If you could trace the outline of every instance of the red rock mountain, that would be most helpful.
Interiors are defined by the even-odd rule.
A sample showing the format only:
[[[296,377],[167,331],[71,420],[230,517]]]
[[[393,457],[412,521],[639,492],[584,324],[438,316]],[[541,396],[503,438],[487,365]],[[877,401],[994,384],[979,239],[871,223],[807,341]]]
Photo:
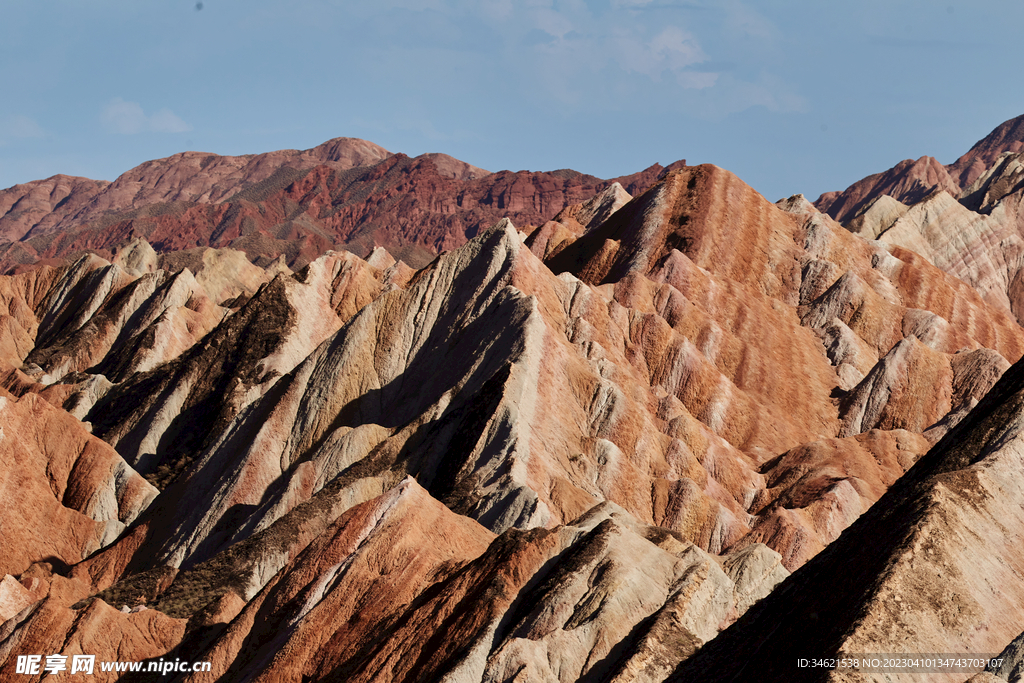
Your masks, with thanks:
[[[1024,117],[1018,117],[1001,125],[954,164],[944,168],[928,156],[915,162],[905,161],[884,173],[867,177],[841,193],[824,194],[815,205],[841,221],[847,229],[863,237],[911,249],[935,265],[974,286],[991,304],[1009,311],[1019,320],[1024,319],[1024,210],[1024,192]]]
[[[303,151],[287,150],[256,155],[229,157],[193,152],[187,152],[164,159],[147,162],[125,173],[112,183],[58,175],[46,180],[18,185],[3,191],[0,208],[3,212],[2,235],[9,241],[45,234],[77,224],[87,223],[109,213],[171,203],[221,202],[246,187],[262,182],[284,170],[303,171],[321,165],[340,170],[372,164],[392,156],[390,152],[370,142],[348,138],[338,138],[312,149]]]
[[[943,166],[933,158],[926,156],[916,160],[904,160],[887,171],[869,176],[855,183],[842,192],[825,192],[813,205],[844,224],[862,213],[873,202],[884,194],[905,204],[914,204],[939,191],[947,191],[955,197],[972,186],[979,178],[996,165],[1001,155],[1008,152],[1016,153],[1024,151],[1024,114],[1003,123],[952,164]]]
[[[960,186],[950,175],[947,169],[932,157],[924,156],[915,161],[907,159],[885,172],[869,176],[855,183],[841,193],[833,192],[824,194],[814,203],[818,209],[827,213],[841,223],[845,223],[863,211],[867,205],[882,195],[886,195],[906,204],[917,203],[937,191],[947,191],[954,195],[959,194]]]
[[[365,255],[376,246],[384,246],[397,257],[415,266],[423,266],[441,251],[457,247],[504,216],[524,226],[541,224],[567,206],[589,198],[617,181],[632,193],[648,188],[664,169],[656,164],[640,173],[608,181],[571,171],[490,173],[440,153],[410,158],[362,140],[341,137],[306,151],[287,150],[233,158],[191,151],[143,164],[109,183],[61,176],[16,186],[0,192],[0,244],[0,270],[44,259],[73,258],[87,250],[109,258],[118,245],[133,238],[146,239],[160,253],[203,247],[232,247],[264,266],[282,254],[292,267],[301,267],[329,248],[343,248]]]
[[[996,163],[1000,155],[1006,152],[1024,152],[1024,114],[1005,122],[996,128],[988,135],[972,147],[969,151],[948,167],[949,173],[962,188],[967,188]]]
[[[871,197],[845,227],[797,195],[773,205],[730,172],[712,165],[657,167],[613,183],[568,172],[487,174],[449,158],[392,156],[366,143],[343,141],[270,159],[213,157],[208,177],[187,154],[154,163],[172,182],[135,169],[137,206],[90,181],[38,184],[31,227],[6,253],[74,259],[30,264],[0,279],[0,544],[0,680],[40,680],[45,672],[14,673],[29,655],[95,654],[98,661],[208,662],[209,670],[175,671],[175,681],[730,681],[869,680],[878,675],[799,668],[797,658],[855,653],[1002,653],[997,663],[947,674],[887,673],[888,680],[1016,680],[1024,653],[1024,481],[1021,442],[1024,339],[1016,280],[1022,154],[1003,153],[957,201],[948,193]],[[397,249],[433,255],[427,263],[399,260],[381,242]],[[315,249],[345,243],[359,251]]]

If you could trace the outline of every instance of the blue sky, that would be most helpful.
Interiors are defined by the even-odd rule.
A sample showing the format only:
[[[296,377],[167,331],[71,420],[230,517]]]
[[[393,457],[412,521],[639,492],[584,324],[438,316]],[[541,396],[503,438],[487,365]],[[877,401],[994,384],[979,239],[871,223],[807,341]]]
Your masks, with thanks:
[[[492,171],[570,168],[604,177],[631,173],[656,162],[712,162],[733,171],[772,200],[800,191],[812,198],[906,159],[929,154],[948,164],[1002,121],[1024,113],[1018,66],[1024,62],[1024,2],[867,2],[610,0],[599,2],[544,0],[382,0],[377,2],[230,0],[6,0],[0,34],[0,188],[59,173],[110,179],[143,161],[191,149],[232,155],[313,146],[335,136],[361,137],[410,156],[439,150]]]

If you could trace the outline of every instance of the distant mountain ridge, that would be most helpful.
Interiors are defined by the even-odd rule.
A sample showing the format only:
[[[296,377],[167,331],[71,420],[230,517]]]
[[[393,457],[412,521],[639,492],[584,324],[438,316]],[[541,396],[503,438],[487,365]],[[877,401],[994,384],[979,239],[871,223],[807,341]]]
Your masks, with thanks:
[[[945,166],[932,157],[924,156],[916,160],[905,159],[887,171],[869,176],[850,185],[846,190],[823,193],[813,204],[843,224],[852,219],[874,200],[885,194],[904,203],[916,203],[937,190],[945,190],[955,196],[968,188],[989,169],[994,166],[1003,153],[1024,151],[1024,114],[1001,124],[952,164]]]
[[[996,163],[1000,155],[1006,152],[1024,152],[1024,114],[1009,120],[998,126],[988,135],[977,143],[966,153],[947,168],[951,176],[957,181],[961,188],[967,188]]]
[[[110,259],[116,247],[135,238],[147,239],[160,253],[199,247],[232,247],[246,252],[250,259],[263,265],[283,255],[292,267],[301,267],[329,248],[344,248],[365,255],[378,245],[413,265],[422,267],[441,251],[456,247],[506,215],[522,226],[543,224],[568,205],[581,202],[619,181],[630,194],[647,189],[665,169],[658,164],[626,177],[605,180],[573,171],[492,173],[443,154],[431,153],[412,158],[355,138],[336,138],[306,151],[288,150],[234,157],[189,151],[141,164],[110,183],[60,175],[0,190],[0,262],[0,272],[43,259],[64,259],[90,250]]]
[[[1024,115],[1002,123],[952,165],[944,166],[931,157],[903,161],[885,172],[866,177],[841,192],[823,194],[814,205],[862,237],[911,250],[974,287],[994,306],[1011,312],[1019,321],[1024,322]]]
[[[12,241],[32,238],[91,221],[109,212],[130,210],[153,204],[177,202],[217,203],[246,188],[266,180],[282,169],[307,170],[318,165],[326,165],[337,170],[372,164],[392,156],[391,152],[370,142],[352,138],[336,138],[309,150],[283,150],[255,155],[225,156],[199,152],[183,152],[165,158],[145,162],[109,182],[60,175],[19,185],[0,191],[0,237]]]

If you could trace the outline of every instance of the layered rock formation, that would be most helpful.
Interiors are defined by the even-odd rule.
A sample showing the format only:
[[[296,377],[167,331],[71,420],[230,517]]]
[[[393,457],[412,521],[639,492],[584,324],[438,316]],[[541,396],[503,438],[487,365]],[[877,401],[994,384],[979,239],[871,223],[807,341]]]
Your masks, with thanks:
[[[90,435],[80,422],[35,394],[27,394],[18,401],[6,391],[0,397],[0,483],[4,504],[0,512],[4,532],[0,537],[0,574],[22,574],[34,562],[45,560],[61,566],[74,565],[116,539],[156,498],[158,491],[133,470],[108,444]]]
[[[915,160],[904,160],[887,171],[869,176],[855,183],[842,192],[833,191],[822,194],[813,204],[820,210],[826,212],[841,223],[846,224],[860,215],[876,200],[885,196],[906,204],[914,204],[940,191],[945,191],[956,197],[997,165],[1001,156],[1007,153],[1015,154],[1024,151],[1024,115],[1003,123],[952,164],[944,167],[932,157],[925,156]]]
[[[1012,677],[1019,660],[1024,594],[1017,447],[1024,333],[1017,321],[1009,216],[1019,191],[1020,159],[1011,152],[976,178],[960,204],[950,194],[868,196],[845,228],[798,195],[772,205],[729,172],[710,165],[649,170],[627,182],[607,182],[571,174],[490,174],[438,155],[413,160],[343,139],[327,150],[208,161],[209,175],[187,155],[152,163],[166,179],[135,169],[136,213],[159,226],[238,210],[204,241],[149,243],[107,208],[47,233],[60,217],[37,220],[25,245],[94,243],[96,252],[0,277],[3,491],[17,505],[0,509],[4,561],[0,590],[0,676],[25,654],[96,654],[101,661],[209,661],[211,671],[180,673],[175,680],[572,681],[753,680],[750,665],[767,644],[762,680],[819,680],[833,673],[795,670],[795,657],[903,650],[901,638],[923,652],[1005,652],[1006,668],[977,675]],[[247,258],[235,221],[245,205],[274,224],[363,216],[306,244],[309,262],[268,251]],[[376,234],[372,214],[410,217],[391,239],[442,251],[417,270],[386,249],[314,252],[338,237]],[[523,227],[505,217],[482,229],[468,226],[499,206],[512,216],[534,216]]]
[[[1010,311],[1019,321],[1024,313],[1024,274],[1024,214],[1021,201],[1024,196],[1024,156],[1020,151],[1024,145],[1024,124],[1019,117],[1001,125],[954,164],[944,168],[928,156],[914,163],[906,161],[885,173],[865,178],[841,193],[826,193],[815,204],[861,237],[912,250],[943,270],[970,284],[992,305]]]
[[[187,152],[140,165],[111,182],[57,176],[0,191],[0,272],[43,259],[54,263],[91,251],[109,259],[117,246],[130,239],[145,239],[162,254],[199,247],[234,248],[264,266],[281,256],[297,270],[329,249],[344,248],[365,256],[376,246],[383,246],[399,258],[421,267],[441,251],[453,249],[506,215],[520,225],[539,225],[568,205],[586,200],[618,180],[627,191],[644,191],[664,169],[658,163],[639,173],[608,181],[568,170],[540,173],[503,171],[493,174],[443,154],[425,154],[415,158],[392,154],[371,142],[342,137],[305,151],[288,150],[236,157]]]
[[[885,172],[869,176],[854,184],[841,193],[825,193],[815,202],[815,206],[839,221],[845,223],[862,212],[871,201],[880,196],[887,196],[906,204],[915,203],[938,191],[945,191],[957,195],[961,187],[950,175],[947,169],[932,157],[925,156],[915,160],[905,160]]]
[[[961,187],[968,187],[993,166],[999,157],[1006,152],[1018,153],[1024,151],[1024,115],[1009,120],[994,129],[991,133],[981,140],[947,169]]]
[[[191,152],[145,163],[125,173],[112,183],[64,176],[18,185],[0,192],[0,233],[8,242],[48,234],[93,221],[107,214],[142,209],[152,206],[179,203],[219,203],[240,191],[291,171],[306,171],[317,166],[325,166],[340,171],[373,164],[392,156],[390,152],[368,141],[349,138],[337,138],[312,149],[303,151],[285,150],[263,154],[233,157]]]
[[[410,480],[382,497],[351,509],[278,574],[213,644],[210,651],[215,670],[185,680],[239,679],[297,681],[307,678],[361,681],[379,680],[382,674],[392,679],[457,680],[595,680],[615,671],[664,675],[677,655],[674,640],[682,635],[696,648],[786,576],[775,554],[760,545],[725,560],[724,565],[668,532],[641,524],[613,504],[602,505],[570,525],[548,531],[508,532],[499,537],[451,512]],[[365,620],[388,624],[384,633],[369,633],[359,625]],[[616,657],[611,650],[629,636],[631,647],[625,658]],[[383,603],[374,597],[383,593],[393,598]],[[684,624],[682,634],[671,627]]]
[[[1021,427],[1024,410],[1024,363],[1010,369],[970,416],[949,433],[842,536],[721,635],[684,664],[670,680],[699,680],[704,671],[715,671],[715,681],[744,681],[755,675],[765,680],[882,680],[881,674],[871,677],[852,672],[834,673],[795,666],[797,657],[830,657],[870,653],[998,653],[1019,634],[1024,614],[1024,563],[1020,554],[1021,534],[1024,530]],[[884,681],[922,681],[918,673],[887,673]],[[1006,655],[1006,673],[1016,667],[1012,645]],[[750,653],[750,657],[736,658],[738,651]],[[950,675],[932,680],[955,680]]]

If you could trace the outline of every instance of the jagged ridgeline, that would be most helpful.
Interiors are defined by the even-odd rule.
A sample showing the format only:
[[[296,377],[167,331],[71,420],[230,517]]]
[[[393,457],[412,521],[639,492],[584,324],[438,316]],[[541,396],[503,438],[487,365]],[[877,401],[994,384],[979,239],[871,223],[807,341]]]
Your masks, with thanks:
[[[1022,271],[1024,267],[1024,130],[1017,118],[1001,126],[950,167],[925,157],[808,203],[800,194],[772,204],[725,169],[677,163],[606,181],[570,171],[491,173],[440,154],[411,158],[345,137],[311,149],[235,158],[188,152],[139,166],[112,183],[60,176],[0,191],[3,269],[0,279],[0,679],[38,680],[46,672],[14,673],[32,655],[94,654],[99,662],[209,661],[209,671],[174,672],[178,681],[516,681],[622,683],[637,681],[1018,680],[1024,664],[1024,503]],[[856,653],[951,653],[998,656],[988,671],[858,673],[797,666],[798,660]]]

